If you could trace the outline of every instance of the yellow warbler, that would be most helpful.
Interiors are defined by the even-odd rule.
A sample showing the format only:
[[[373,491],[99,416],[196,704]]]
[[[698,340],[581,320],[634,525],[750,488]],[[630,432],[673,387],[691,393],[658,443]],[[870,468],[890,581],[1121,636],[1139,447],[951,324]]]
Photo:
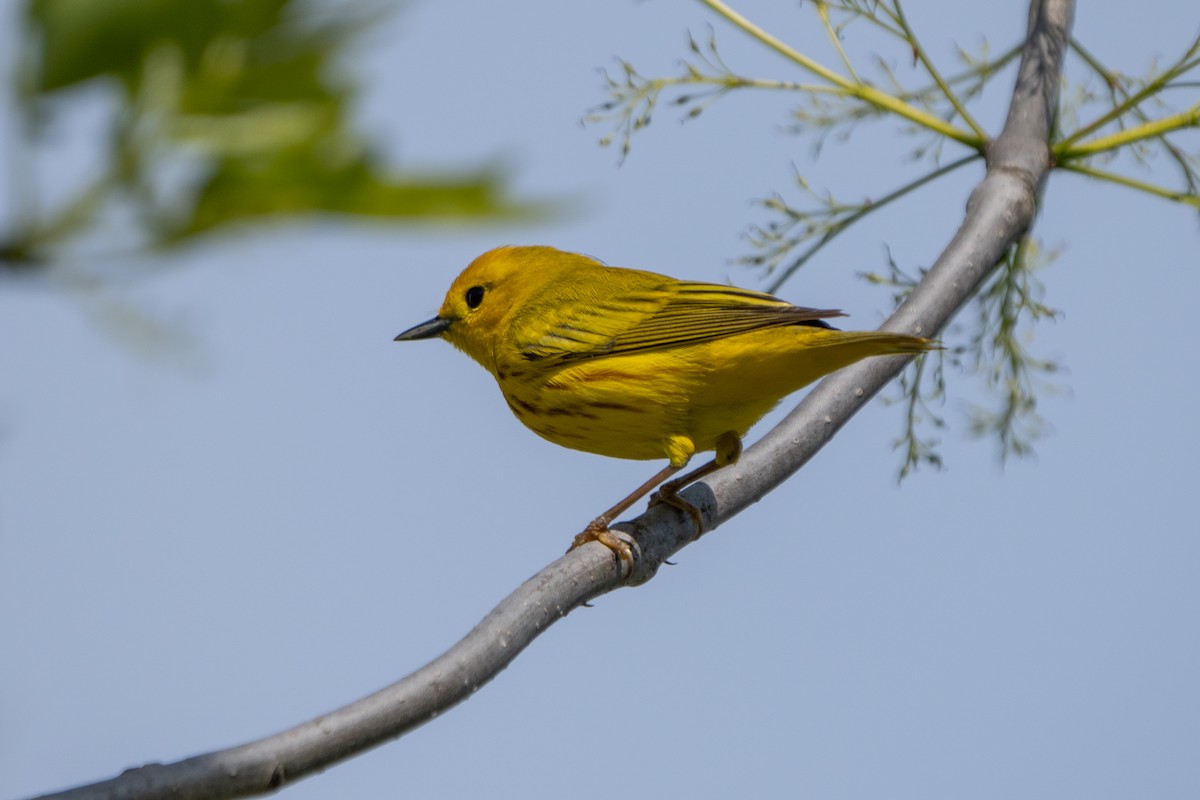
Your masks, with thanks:
[[[716,450],[716,460],[663,486],[651,502],[665,502],[690,513],[701,533],[700,512],[675,494],[683,486],[739,458],[743,434],[785,396],[835,370],[872,355],[920,353],[937,345],[921,337],[881,332],[842,332],[822,320],[843,315],[838,311],[798,307],[767,294],[726,286],[680,280],[651,272],[607,266],[594,259],[544,246],[510,246],[493,249],[474,260],[452,284],[436,317],[397,336],[396,341],[443,337],[491,372],[516,418],[543,438],[569,448],[626,459],[668,459],[669,465],[594,521],[575,540],[573,547],[597,539],[626,560],[633,558],[627,544],[607,530],[609,522],[688,463],[696,452]]]

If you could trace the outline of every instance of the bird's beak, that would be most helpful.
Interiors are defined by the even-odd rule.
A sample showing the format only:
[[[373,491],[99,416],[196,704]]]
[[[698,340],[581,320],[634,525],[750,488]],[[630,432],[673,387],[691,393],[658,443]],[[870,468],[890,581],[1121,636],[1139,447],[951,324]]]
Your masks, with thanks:
[[[432,338],[438,336],[450,327],[451,320],[439,317],[435,318],[415,326],[401,333],[395,337],[394,341],[406,341]]]

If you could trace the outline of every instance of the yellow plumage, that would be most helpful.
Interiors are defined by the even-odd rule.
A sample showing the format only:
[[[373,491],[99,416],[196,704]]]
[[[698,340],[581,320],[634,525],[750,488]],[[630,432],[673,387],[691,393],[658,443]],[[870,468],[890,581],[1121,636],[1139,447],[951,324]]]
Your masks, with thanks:
[[[533,431],[558,445],[619,458],[669,460],[668,469],[595,521],[581,537],[596,538],[621,551],[599,532],[617,515],[699,452],[716,450],[720,465],[737,459],[742,435],[784,397],[834,370],[873,355],[919,353],[935,345],[920,337],[878,332],[845,332],[830,328],[822,319],[842,315],[838,311],[801,308],[767,294],[721,285],[684,281],[645,271],[609,267],[589,257],[545,247],[502,247],[481,255],[454,281],[436,318],[399,335],[397,341],[441,335],[492,373],[513,413]],[[673,495],[682,480],[665,487],[659,498],[681,507],[688,505]]]

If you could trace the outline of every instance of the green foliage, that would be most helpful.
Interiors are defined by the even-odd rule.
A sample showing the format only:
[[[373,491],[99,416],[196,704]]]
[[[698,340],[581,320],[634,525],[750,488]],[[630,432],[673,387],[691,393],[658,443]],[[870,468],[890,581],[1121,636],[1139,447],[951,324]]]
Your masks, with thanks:
[[[763,269],[767,274],[776,273],[766,289],[774,293],[797,271],[831,241],[865,216],[884,207],[926,184],[977,159],[976,155],[969,155],[946,165],[940,166],[878,199],[869,199],[854,203],[842,203],[829,194],[820,195],[812,190],[801,174],[795,173],[795,182],[817,207],[811,210],[800,210],[793,207],[779,194],[761,201],[760,205],[774,214],[775,218],[762,226],[751,225],[747,238],[757,252],[742,258],[741,263]],[[781,262],[790,256],[792,262],[785,268],[779,269]]]
[[[693,60],[684,62],[682,76],[649,79],[641,76],[628,61],[618,60],[619,74],[604,70],[605,89],[610,99],[590,110],[583,120],[590,124],[610,123],[613,131],[600,139],[601,146],[607,147],[620,140],[622,161],[629,154],[634,133],[648,126],[663,92],[687,86],[689,90],[670,98],[669,105],[684,108],[684,120],[696,118],[710,105],[735,88],[751,88],[790,91],[808,91],[815,87],[784,81],[760,80],[737,75],[723,61],[718,51],[714,33],[711,29],[703,46],[689,33],[688,44]]]
[[[1044,433],[1047,424],[1037,411],[1037,394],[1058,389],[1049,378],[1063,368],[1059,363],[1035,356],[1028,347],[1038,321],[1058,319],[1060,312],[1044,303],[1045,288],[1036,274],[1059,257],[1058,251],[1043,253],[1035,240],[1027,237],[1010,251],[995,273],[971,301],[976,322],[955,333],[960,343],[918,359],[899,378],[899,397],[891,400],[904,408],[904,431],[894,445],[904,454],[898,477],[902,479],[922,465],[940,468],[943,462],[937,450],[938,439],[924,431],[929,427],[938,430],[948,427],[944,415],[936,408],[944,404],[947,394],[945,367],[950,365],[966,377],[981,380],[984,394],[992,398],[989,404],[969,404],[967,411],[969,432],[976,437],[995,439],[1000,460],[1032,454],[1033,443]],[[893,289],[892,303],[899,305],[924,275],[924,269],[914,277],[889,257],[886,272],[862,274],[866,281]]]
[[[982,374],[994,402],[991,407],[975,405],[970,409],[970,429],[973,435],[996,438],[1001,459],[1010,455],[1023,456],[1032,452],[1032,444],[1044,431],[1045,423],[1037,411],[1037,394],[1055,388],[1045,378],[1063,369],[1057,362],[1035,357],[1026,346],[1037,321],[1058,319],[1060,312],[1044,303],[1044,286],[1035,273],[1057,259],[1060,253],[1053,251],[1042,253],[1035,240],[1027,237],[1009,251],[1005,260],[974,300],[978,321],[968,338],[965,354],[969,360],[968,369],[976,375]]]
[[[503,173],[490,168],[457,174],[397,175],[355,127],[352,114],[357,88],[344,63],[362,30],[382,20],[385,6],[355,1],[320,4],[294,0],[30,0],[24,5],[23,72],[18,78],[24,149],[48,148],[39,132],[65,118],[82,89],[102,86],[114,100],[106,131],[94,137],[109,144],[102,173],[90,183],[75,186],[68,200],[56,209],[40,208],[28,199],[0,237],[0,269],[30,270],[53,261],[59,252],[109,224],[115,207],[134,221],[136,245],[159,250],[185,245],[202,235],[315,213],[390,220],[469,220],[533,214],[540,209],[508,200]],[[10,190],[20,199],[39,196],[28,172]]]
[[[918,143],[908,157],[925,172],[897,187],[886,188],[873,199],[848,202],[814,189],[798,170],[794,184],[807,202],[800,208],[780,193],[760,202],[771,219],[750,228],[748,239],[754,251],[741,261],[771,277],[768,290],[773,292],[831,241],[867,215],[882,210],[922,186],[986,154],[989,138],[967,108],[1020,52],[1019,43],[993,59],[986,43],[975,54],[959,48],[957,72],[946,77],[935,65],[908,22],[900,0],[835,0],[803,4],[825,31],[835,68],[796,50],[719,0],[700,1],[766,48],[784,56],[814,78],[812,83],[787,82],[741,74],[721,59],[713,34],[702,47],[692,38],[682,73],[670,78],[645,78],[623,61],[619,78],[606,75],[607,102],[590,113],[586,121],[612,125],[602,144],[620,140],[624,160],[634,134],[647,126],[660,102],[682,107],[688,119],[734,89],[771,89],[797,98],[791,131],[810,140],[815,155],[830,141],[844,141],[858,125],[877,120],[899,120]],[[975,299],[975,322],[955,334],[962,342],[916,362],[900,382],[907,418],[898,446],[904,451],[901,478],[919,465],[940,466],[935,437],[922,433],[922,426],[945,427],[945,420],[933,407],[945,399],[945,364],[982,377],[993,402],[970,407],[967,424],[973,434],[996,439],[1001,459],[1028,454],[1046,425],[1037,412],[1037,392],[1050,388],[1045,379],[1061,367],[1033,355],[1026,346],[1034,324],[1058,313],[1045,305],[1035,271],[1054,257],[1042,258],[1031,239],[1014,249]],[[1100,87],[1085,83],[1067,92],[1052,151],[1058,168],[1149,193],[1200,209],[1200,154],[1185,150],[1173,134],[1200,126],[1200,102],[1179,110],[1169,100],[1194,94],[1195,76],[1200,64],[1199,36],[1177,59],[1140,80],[1111,71],[1076,41],[1071,47]],[[896,47],[890,58],[875,56],[868,76],[841,44],[849,25],[864,26]],[[1130,155],[1137,167],[1164,156],[1178,173],[1180,188],[1161,186],[1095,164],[1114,161],[1118,153]],[[916,281],[889,259],[888,271],[866,279],[894,288],[898,304]],[[889,64],[910,61],[924,73],[925,85],[908,88]],[[967,153],[943,164],[943,151],[957,142]]]
[[[1193,95],[1197,85],[1195,74],[1200,68],[1200,34],[1174,62],[1143,77],[1124,75],[1105,67],[1099,59],[1075,40],[1071,48],[1101,85],[1086,80],[1079,83],[1063,107],[1060,127],[1065,133],[1054,143],[1053,152],[1058,168],[1131,188],[1200,209],[1200,150],[1188,152],[1168,135],[1186,128],[1200,128],[1200,101],[1182,110],[1169,103],[1169,98]],[[1148,167],[1150,161],[1164,157],[1178,175],[1182,188],[1176,189],[1142,180],[1126,173],[1097,168],[1094,163],[1111,163],[1119,155],[1129,156],[1137,166]],[[1092,136],[1106,130],[1104,135]]]

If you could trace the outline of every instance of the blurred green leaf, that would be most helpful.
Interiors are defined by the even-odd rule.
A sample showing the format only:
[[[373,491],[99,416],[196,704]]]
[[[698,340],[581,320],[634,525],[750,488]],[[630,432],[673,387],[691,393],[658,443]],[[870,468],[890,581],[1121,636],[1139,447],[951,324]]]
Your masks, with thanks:
[[[147,248],[176,247],[199,235],[214,235],[230,224],[242,226],[305,214],[456,220],[546,213],[547,206],[516,203],[508,196],[506,174],[496,169],[413,175],[390,168],[355,125],[351,111],[359,88],[345,61],[363,31],[379,23],[397,5],[368,0],[25,0],[24,22],[30,34],[22,42],[25,131],[67,115],[70,103],[41,103],[59,91],[101,80],[119,88],[107,131],[95,138],[110,145],[102,175],[73,189],[58,209],[22,208],[15,226],[0,238],[0,266],[15,269],[50,263],[54,251],[105,224],[111,206],[121,207],[136,224],[135,239]],[[48,146],[33,136],[25,145],[39,149]]]
[[[40,44],[35,61],[33,86],[39,92],[49,92],[103,76],[115,76],[132,91],[136,88],[145,58],[154,47],[166,40],[178,45],[193,64],[198,62],[208,45],[229,22],[239,15],[238,6],[252,7],[260,19],[269,11],[276,13],[287,0],[273,0],[249,3],[225,3],[220,0],[191,0],[184,2],[169,0],[30,0],[27,6],[27,19]]]
[[[165,234],[167,244],[231,223],[245,223],[267,218],[310,213],[320,213],[375,217],[466,219],[480,216],[541,214],[537,206],[516,206],[505,200],[503,176],[494,170],[457,177],[388,178],[368,156],[341,163],[335,158],[322,158],[304,149],[280,153],[268,159],[224,158],[202,185],[188,219],[180,227]]]

